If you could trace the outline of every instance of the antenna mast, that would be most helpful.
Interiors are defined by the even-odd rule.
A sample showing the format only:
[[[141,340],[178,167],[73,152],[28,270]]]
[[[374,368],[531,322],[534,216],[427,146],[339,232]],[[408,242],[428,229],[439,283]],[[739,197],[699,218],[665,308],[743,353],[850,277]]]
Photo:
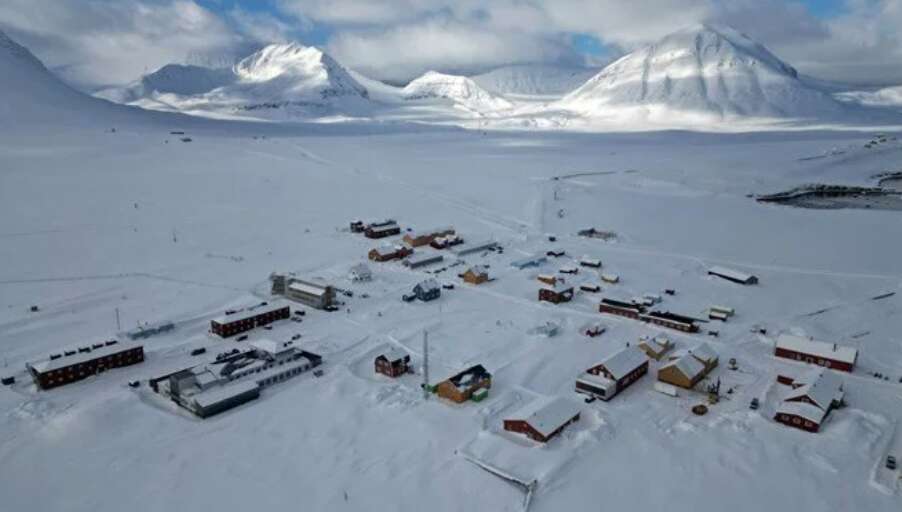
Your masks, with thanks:
[[[428,400],[430,392],[429,387],[429,377],[428,354],[428,332],[424,330],[423,335],[423,381],[422,388],[423,386],[424,399]]]

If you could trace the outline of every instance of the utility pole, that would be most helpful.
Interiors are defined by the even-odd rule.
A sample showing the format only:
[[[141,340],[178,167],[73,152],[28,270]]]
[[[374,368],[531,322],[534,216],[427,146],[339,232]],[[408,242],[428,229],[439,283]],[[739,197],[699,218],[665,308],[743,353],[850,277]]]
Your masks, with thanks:
[[[121,331],[120,315],[118,306],[115,308],[116,320],[117,328],[117,332]]]
[[[424,400],[428,400],[430,392],[429,387],[428,353],[428,332],[424,330],[423,335],[423,384],[422,384],[424,396]]]

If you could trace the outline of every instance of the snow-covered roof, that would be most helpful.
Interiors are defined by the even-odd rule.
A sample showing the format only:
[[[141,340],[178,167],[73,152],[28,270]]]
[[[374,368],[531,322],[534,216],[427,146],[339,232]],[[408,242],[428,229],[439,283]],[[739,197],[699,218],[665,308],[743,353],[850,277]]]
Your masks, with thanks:
[[[718,359],[718,355],[710,346],[707,342],[704,342],[689,350],[692,355],[708,364]]]
[[[219,387],[215,387],[192,396],[192,398],[197,405],[201,407],[208,407],[229,399],[251,391],[259,389],[258,384],[252,381],[246,381]]]
[[[376,253],[381,256],[387,256],[395,254],[400,248],[395,245],[382,245],[375,248]]]
[[[423,265],[428,263],[439,262],[443,260],[443,255],[439,254],[424,252],[415,254],[406,260],[405,260],[404,264],[408,266],[416,266]]]
[[[293,281],[288,285],[289,289],[311,295],[317,296],[321,296],[325,295],[327,291],[326,287],[319,286],[314,284],[301,281]]]
[[[824,410],[810,404],[803,402],[783,402],[777,407],[776,414],[788,414],[797,416],[813,422],[819,425],[823,420],[826,414]]]
[[[391,347],[386,350],[378,354],[385,357],[389,362],[393,362],[404,358],[408,356],[407,352],[397,347]]]
[[[533,255],[528,257],[511,262],[511,266],[518,268],[523,268],[529,266],[536,266],[545,263],[548,259],[544,256],[537,255]]]
[[[467,243],[450,250],[452,253],[458,256],[466,255],[471,253],[489,249],[497,246],[497,242],[489,240],[490,241],[485,241],[473,243]]]
[[[600,363],[618,380],[622,378],[640,366],[647,361],[646,355],[635,347],[626,347],[621,350],[611,355]]]
[[[88,352],[78,352],[72,355],[30,363],[29,366],[42,373],[55,370],[77,364],[83,363],[91,360],[126,351],[143,346],[137,343],[115,343],[117,344],[107,345],[95,349],[93,348]]]
[[[435,279],[429,278],[417,284],[415,288],[419,288],[424,291],[427,291],[435,289],[440,289],[440,285]]]
[[[277,301],[275,302],[271,302],[265,306],[259,305],[248,307],[229,315],[222,315],[212,320],[221,325],[250,318],[280,309],[286,306],[286,304],[282,302]]]
[[[790,334],[782,334],[777,337],[776,346],[777,348],[842,362],[850,364],[854,364],[857,358],[858,350],[852,347],[844,346],[833,343],[819,341],[804,337]]]
[[[441,236],[453,234],[455,233],[455,229],[450,226],[442,227],[424,230],[416,230],[409,232],[405,235],[405,238],[413,239],[422,237],[433,236]]]
[[[512,415],[509,419],[525,421],[543,436],[548,436],[581,412],[580,406],[576,402],[560,397],[553,396],[549,397],[543,397],[535,400]]]
[[[593,265],[600,266],[601,264],[601,260],[595,258],[591,258],[587,256],[583,256],[580,260],[581,263],[584,263],[589,265]]]
[[[705,366],[694,357],[689,354],[686,354],[673,360],[662,366],[661,369],[675,367],[684,375],[691,380],[704,372]]]
[[[397,229],[400,229],[399,225],[393,222],[388,224],[377,226],[370,226],[369,229],[374,232],[379,232]]]
[[[841,400],[843,395],[842,386],[842,379],[835,373],[824,368],[819,368],[814,371],[802,377],[804,384],[800,387],[794,389],[784,400],[793,400],[806,396],[816,403],[818,407],[824,410],[828,410],[833,402]]]
[[[487,267],[483,265],[476,265],[469,268],[468,271],[476,275],[481,275],[483,274],[488,275],[488,267]]]
[[[612,389],[616,387],[616,382],[607,378],[603,375],[596,375],[588,373],[582,373],[577,379],[578,382],[583,382],[597,388],[608,390]]]
[[[754,276],[735,270],[719,266],[713,266],[708,269],[708,272],[714,274],[731,278],[740,281],[747,281],[751,280]]]
[[[275,355],[291,349],[294,347],[287,346],[283,343],[280,343],[270,339],[262,339],[258,340],[250,341],[251,346],[261,351]]]

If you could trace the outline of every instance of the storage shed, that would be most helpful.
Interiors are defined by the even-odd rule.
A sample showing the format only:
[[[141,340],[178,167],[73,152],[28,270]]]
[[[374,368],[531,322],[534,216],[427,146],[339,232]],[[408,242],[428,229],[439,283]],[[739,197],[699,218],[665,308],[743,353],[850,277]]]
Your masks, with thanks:
[[[714,266],[708,269],[708,275],[712,275],[736,283],[746,285],[758,284],[758,277],[739,271],[719,266]]]
[[[546,285],[539,289],[538,294],[538,300],[558,304],[571,301],[574,294],[574,290],[571,286],[569,288]]]

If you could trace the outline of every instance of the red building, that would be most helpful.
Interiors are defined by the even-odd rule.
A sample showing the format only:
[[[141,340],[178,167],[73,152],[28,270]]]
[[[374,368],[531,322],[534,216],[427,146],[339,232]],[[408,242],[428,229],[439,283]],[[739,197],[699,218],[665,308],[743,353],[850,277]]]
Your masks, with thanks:
[[[568,288],[557,288],[553,286],[546,286],[539,289],[538,296],[538,300],[557,304],[571,301],[574,294],[574,290],[572,287]]]
[[[26,365],[36,384],[41,389],[49,389],[87,378],[87,377],[101,373],[109,369],[137,364],[144,360],[143,345],[120,343],[114,340],[105,343],[82,348],[59,355],[51,355],[50,359]]]
[[[636,347],[627,347],[610,356],[600,363],[586,370],[589,374],[603,377],[613,383],[599,398],[608,400],[632,384],[648,372],[649,363],[645,354]],[[577,380],[576,389],[580,391],[580,382]],[[590,394],[597,395],[594,388]]]
[[[826,342],[818,341],[805,337],[788,334],[781,334],[775,344],[775,356],[790,359],[842,371],[852,372],[857,359],[858,352],[856,348]]]
[[[410,355],[397,348],[393,348],[376,357],[374,362],[375,372],[380,373],[389,377],[395,378],[405,374],[410,370]]]
[[[836,408],[842,406],[844,399],[843,383],[839,375],[824,368],[818,368],[797,379],[792,379],[792,390],[778,407],[774,419],[783,424],[810,432],[818,432],[829,414]]]
[[[370,225],[364,230],[364,234],[367,238],[378,239],[400,234],[401,231],[400,226],[395,223],[388,223],[390,224],[376,225]]]
[[[290,316],[290,306],[265,306],[261,305],[255,307],[249,308],[219,317],[211,321],[211,332],[221,337],[226,338],[251,330],[259,326],[263,326],[282,319],[288,319]]]
[[[643,306],[631,303],[604,298],[601,301],[599,305],[599,312],[635,319],[639,319],[640,315],[644,313],[645,310]]]
[[[569,425],[579,420],[581,411],[579,405],[561,397],[546,397],[535,400],[503,422],[504,430],[523,434],[536,441],[544,443],[558,435]]]

